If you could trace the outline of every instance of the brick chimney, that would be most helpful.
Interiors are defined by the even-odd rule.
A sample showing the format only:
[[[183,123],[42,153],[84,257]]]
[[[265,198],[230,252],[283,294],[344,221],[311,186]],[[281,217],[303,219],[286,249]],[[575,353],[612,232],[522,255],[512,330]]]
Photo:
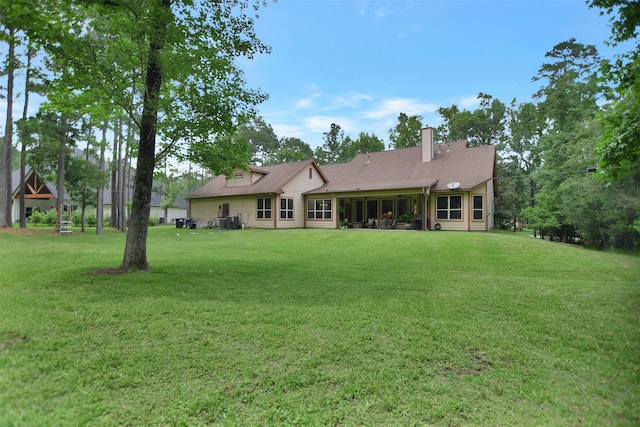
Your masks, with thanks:
[[[434,129],[431,127],[426,127],[421,129],[421,135],[422,157],[422,162],[430,162],[433,158],[433,154],[434,148],[433,144],[434,140]]]

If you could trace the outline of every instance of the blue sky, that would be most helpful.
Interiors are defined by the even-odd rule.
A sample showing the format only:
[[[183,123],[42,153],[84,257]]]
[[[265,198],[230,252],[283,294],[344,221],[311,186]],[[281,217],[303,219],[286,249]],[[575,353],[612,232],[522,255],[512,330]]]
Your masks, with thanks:
[[[269,100],[259,106],[260,115],[271,125],[278,136],[298,137],[314,148],[323,143],[323,133],[329,131],[331,123],[339,124],[346,134],[355,139],[360,132],[374,133],[388,144],[388,130],[395,125],[400,112],[424,117],[423,124],[435,126],[441,123],[435,109],[455,105],[472,110],[477,106],[476,97],[479,92],[487,93],[509,104],[514,97],[521,102],[529,101],[541,83],[530,81],[545,60],[545,55],[555,44],[575,37],[579,43],[596,45],[602,57],[612,57],[613,50],[603,44],[610,36],[609,17],[599,15],[599,9],[589,9],[584,0],[279,0],[262,9],[255,28],[260,39],[272,47],[272,53],[241,64],[250,87],[259,88],[270,95]]]
[[[514,97],[521,102],[529,101],[541,84],[530,81],[545,60],[544,56],[555,44],[575,37],[579,43],[596,45],[602,57],[612,57],[614,51],[604,43],[610,36],[609,17],[599,15],[599,9],[589,9],[584,0],[279,0],[259,10],[256,31],[261,40],[272,47],[272,54],[259,56],[250,61],[243,59],[238,64],[244,70],[248,87],[259,88],[271,97],[258,107],[260,115],[272,126],[278,137],[298,137],[314,148],[323,144],[323,133],[329,131],[331,123],[339,124],[345,133],[355,139],[360,132],[374,133],[388,145],[388,130],[396,124],[399,113],[424,116],[423,125],[437,126],[441,121],[435,109],[455,105],[472,110],[477,107],[476,97],[479,92],[487,93],[508,104]],[[0,99],[0,133],[4,132],[6,100]],[[14,103],[14,117],[20,117],[23,99],[19,98]],[[37,100],[33,97],[29,108],[33,115],[37,109]],[[22,84],[19,76],[16,85]]]

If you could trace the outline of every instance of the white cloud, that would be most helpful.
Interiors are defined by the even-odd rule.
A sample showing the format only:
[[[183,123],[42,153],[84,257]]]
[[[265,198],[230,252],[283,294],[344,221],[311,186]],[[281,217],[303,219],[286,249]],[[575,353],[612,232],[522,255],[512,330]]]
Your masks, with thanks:
[[[479,105],[479,101],[477,95],[471,95],[473,96],[468,96],[461,99],[460,99],[459,103],[462,108],[468,108],[473,107]]]
[[[438,107],[437,105],[430,103],[421,103],[413,99],[405,98],[386,99],[374,110],[365,111],[362,115],[366,118],[372,119],[395,118],[401,113],[405,113],[408,115],[422,115],[436,111]]]
[[[363,93],[355,92],[344,96],[334,96],[331,101],[331,108],[334,109],[343,107],[347,107],[356,108],[361,101],[368,101],[373,98],[369,95]]]
[[[292,137],[301,138],[302,131],[301,131],[300,127],[287,123],[276,123],[272,125],[272,129],[273,127],[274,132],[278,138],[287,137]]]
[[[384,17],[386,15],[390,13],[390,6],[391,5],[387,4],[386,5],[379,7],[375,9],[375,15],[376,19],[380,19]]]
[[[331,124],[336,124],[340,126],[342,130],[346,133],[353,131],[355,128],[353,121],[349,118],[345,117],[329,116],[313,116],[311,117],[306,117],[304,121],[304,125],[310,132],[323,133],[330,131],[331,127]]]
[[[304,98],[302,99],[301,99],[295,104],[297,108],[309,108],[313,107],[314,104],[312,99],[310,98]]]

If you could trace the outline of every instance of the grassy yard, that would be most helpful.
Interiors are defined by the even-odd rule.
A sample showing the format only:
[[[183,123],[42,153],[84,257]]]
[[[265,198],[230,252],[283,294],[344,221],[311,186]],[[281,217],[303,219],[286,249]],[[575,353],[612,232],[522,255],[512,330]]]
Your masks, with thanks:
[[[260,230],[214,231],[152,227],[149,232],[148,253],[153,271],[122,275],[97,275],[90,271],[120,265],[126,236],[118,233],[65,235],[0,233],[0,426],[228,425],[457,425],[533,425],[636,426],[640,424],[640,257],[598,252],[506,233],[404,232],[365,230]]]

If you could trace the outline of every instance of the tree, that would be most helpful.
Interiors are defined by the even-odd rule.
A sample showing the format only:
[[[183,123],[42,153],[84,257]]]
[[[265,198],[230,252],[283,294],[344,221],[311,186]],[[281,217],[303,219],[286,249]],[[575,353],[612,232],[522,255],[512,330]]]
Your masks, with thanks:
[[[178,179],[177,170],[172,169],[167,173],[165,172],[156,174],[156,180],[159,182],[160,186],[154,190],[161,194],[161,201],[160,206],[164,213],[165,223],[168,222],[168,209],[174,207],[178,196],[184,193],[185,188],[185,184],[183,180]]]
[[[282,137],[279,142],[279,146],[275,151],[271,153],[266,162],[265,165],[272,165],[293,162],[308,160],[313,158],[314,153],[308,144],[298,138],[290,137]]]
[[[71,2],[84,25],[82,30],[45,45],[65,73],[64,78],[73,85],[74,92],[96,89],[103,91],[99,101],[119,105],[139,128],[139,139],[133,201],[121,270],[149,269],[146,252],[147,231],[152,186],[156,157],[178,152],[182,145],[187,147],[187,156],[220,173],[229,173],[234,166],[245,166],[249,159],[246,144],[231,141],[238,124],[255,115],[254,106],[267,98],[260,91],[246,90],[242,72],[235,65],[235,59],[241,56],[251,58],[258,53],[268,53],[269,48],[258,39],[254,31],[254,16],[249,12],[266,2],[262,1],[221,0],[216,2],[184,0],[143,0],[135,2],[116,0],[79,0]],[[131,81],[139,82],[142,94],[131,90]],[[160,146],[156,145],[156,136],[161,136]]]
[[[12,111],[13,109],[14,73],[16,66],[15,45],[16,47],[16,28],[10,23],[5,33],[3,32],[4,37],[8,42],[8,53],[6,60],[5,68],[7,71],[7,111],[6,116],[5,131],[0,152],[0,227],[11,227],[12,223],[12,211],[11,207],[12,187],[12,161],[13,147],[12,143],[13,133],[13,120]]]
[[[338,163],[341,159],[343,147],[345,139],[344,133],[339,125],[332,123],[330,131],[324,133],[324,144],[321,146],[316,148],[314,155],[317,162],[321,165]]]
[[[505,130],[507,115],[507,108],[505,104],[487,94],[479,93],[477,99],[481,100],[479,108],[473,111],[460,110],[455,104],[448,108],[442,107],[437,110],[443,119],[443,123],[436,129],[437,140],[448,141],[467,139],[470,146],[479,146],[493,144],[502,150],[505,138]]]
[[[400,113],[398,117],[398,124],[393,128],[389,130],[390,148],[397,148],[395,149],[417,146],[421,145],[421,137],[420,132],[423,125],[422,124],[423,117],[419,115],[408,116],[406,113]]]
[[[599,116],[604,129],[604,133],[599,141],[597,149],[600,159],[601,177],[605,180],[619,182],[626,177],[634,174],[640,161],[640,46],[636,42],[636,47],[629,52],[617,56],[615,61],[602,61],[602,71],[605,79],[614,85],[612,96],[614,100],[613,105],[608,106]],[[640,24],[640,2],[636,1],[606,0],[591,0],[587,2],[590,7],[597,7],[602,9],[600,13],[612,15],[611,19],[612,27],[611,44],[616,45],[622,42],[637,38],[637,29]]]
[[[534,96],[540,100],[538,109],[545,124],[544,132],[540,134],[538,147],[542,159],[542,164],[535,174],[537,185],[539,190],[536,195],[536,210],[541,213],[538,217],[546,218],[545,226],[557,228],[556,232],[561,234],[563,242],[567,240],[575,227],[570,221],[563,199],[563,184],[568,177],[578,172],[570,160],[570,153],[574,152],[576,144],[584,139],[594,138],[594,134],[589,125],[598,110],[597,102],[603,91],[597,81],[597,71],[600,60],[596,48],[592,45],[584,45],[573,39],[556,44],[545,56],[550,60],[543,64],[533,80],[547,82]]]
[[[256,116],[251,118],[245,123],[240,126],[237,135],[233,138],[236,140],[241,140],[250,145],[252,154],[252,161],[261,164],[267,163],[269,158],[279,147],[279,142],[271,126],[265,122],[261,116]]]

